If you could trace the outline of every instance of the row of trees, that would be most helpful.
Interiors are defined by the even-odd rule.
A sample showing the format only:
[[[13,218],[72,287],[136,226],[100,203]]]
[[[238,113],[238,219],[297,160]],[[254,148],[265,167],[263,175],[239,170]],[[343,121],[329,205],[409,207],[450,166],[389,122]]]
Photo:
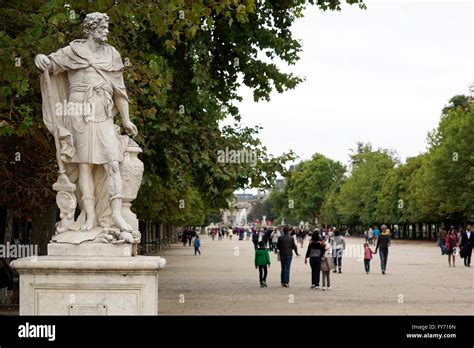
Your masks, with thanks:
[[[474,138],[472,134],[474,127],[474,102],[472,98],[460,95],[452,98],[449,105],[443,109],[438,127],[428,135],[428,149],[425,153],[407,159],[405,163],[400,163],[395,152],[387,149],[375,149],[369,144],[358,143],[356,149],[352,151],[348,173],[342,164],[327,158],[320,154],[316,154],[309,160],[299,163],[286,177],[286,184],[281,192],[274,189],[267,201],[259,202],[255,209],[255,213],[281,219],[285,217],[285,223],[297,223],[301,220],[331,225],[368,226],[378,223],[413,225],[416,231],[417,224],[424,223],[431,225],[443,222],[447,224],[462,225],[474,221]]]
[[[131,120],[138,126],[139,134],[136,140],[143,149],[141,158],[145,165],[143,184],[134,206],[139,219],[177,225],[188,224],[203,225],[206,214],[224,207],[235,190],[243,188],[270,188],[278,173],[285,173],[285,163],[295,157],[291,151],[276,157],[270,156],[258,138],[259,128],[241,127],[239,111],[234,102],[242,100],[236,91],[243,84],[252,89],[255,101],[268,100],[273,89],[279,92],[294,88],[303,79],[290,73],[283,73],[272,61],[275,57],[291,66],[297,61],[302,48],[298,40],[293,37],[290,27],[308,5],[315,5],[324,10],[340,10],[342,0],[283,0],[263,1],[246,0],[204,1],[172,0],[151,2],[82,0],[69,3],[57,0],[6,2],[2,5],[0,43],[0,203],[19,216],[34,215],[34,226],[45,214],[43,209],[54,206],[55,193],[51,188],[57,177],[54,142],[42,123],[39,73],[33,63],[37,53],[50,53],[83,36],[81,24],[87,12],[106,12],[110,18],[110,42],[123,55],[125,84],[129,95]],[[256,165],[218,163],[218,151],[228,148],[259,153]],[[220,127],[221,123],[227,117],[233,118],[234,125]],[[362,0],[345,0],[364,9]]]

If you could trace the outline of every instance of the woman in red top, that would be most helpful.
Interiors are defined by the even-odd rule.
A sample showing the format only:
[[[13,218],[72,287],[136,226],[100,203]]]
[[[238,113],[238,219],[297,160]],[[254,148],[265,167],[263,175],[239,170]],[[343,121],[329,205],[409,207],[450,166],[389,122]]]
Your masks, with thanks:
[[[458,240],[456,234],[456,233],[453,227],[451,227],[451,228],[446,236],[445,243],[447,250],[448,259],[449,267],[451,267],[451,258],[452,256],[453,263],[453,267],[455,267],[455,249],[458,245]]]

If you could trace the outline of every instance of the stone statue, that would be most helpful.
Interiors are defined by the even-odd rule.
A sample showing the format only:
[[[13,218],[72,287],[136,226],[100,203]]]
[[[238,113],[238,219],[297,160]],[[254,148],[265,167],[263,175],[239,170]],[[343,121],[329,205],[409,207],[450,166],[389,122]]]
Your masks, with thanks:
[[[73,41],[67,46],[47,56],[39,53],[35,58],[35,64],[43,73],[41,77],[41,88],[43,103],[43,121],[55,140],[59,173],[58,181],[52,186],[58,193],[56,199],[62,219],[56,225],[56,234],[70,233],[88,235],[90,241],[112,243],[139,243],[140,237],[136,216],[130,210],[130,202],[135,198],[141,183],[143,171],[143,164],[136,155],[142,151],[135,142],[126,135],[121,135],[119,126],[114,124],[114,116],[119,113],[125,130],[132,136],[137,135],[137,127],[129,120],[129,105],[122,72],[124,66],[120,55],[116,49],[107,43],[109,17],[104,13],[95,12],[87,15],[82,26],[87,38]],[[75,221],[76,204],[79,204],[80,214]]]

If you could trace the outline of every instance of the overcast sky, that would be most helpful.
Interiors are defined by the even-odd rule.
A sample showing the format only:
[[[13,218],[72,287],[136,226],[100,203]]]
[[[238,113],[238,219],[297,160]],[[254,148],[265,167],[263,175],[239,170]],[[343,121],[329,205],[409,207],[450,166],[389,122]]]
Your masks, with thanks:
[[[291,71],[307,79],[295,89],[281,94],[273,93],[271,102],[254,103],[251,92],[246,88],[240,89],[245,101],[239,104],[244,124],[248,126],[263,125],[260,138],[271,154],[277,155],[291,149],[302,159],[309,159],[316,151],[347,165],[349,149],[354,148],[357,141],[371,142],[375,148],[382,147],[396,150],[402,160],[420,153],[426,149],[426,134],[437,126],[441,110],[451,97],[457,94],[467,94],[469,85],[473,80],[473,10],[471,1],[441,1],[365,0],[368,8],[365,12],[354,6],[345,6],[341,12],[321,12],[315,7],[310,7],[306,10],[305,17],[297,21],[293,28],[294,37],[302,40],[303,50],[300,61],[294,66],[281,66],[284,71]]]

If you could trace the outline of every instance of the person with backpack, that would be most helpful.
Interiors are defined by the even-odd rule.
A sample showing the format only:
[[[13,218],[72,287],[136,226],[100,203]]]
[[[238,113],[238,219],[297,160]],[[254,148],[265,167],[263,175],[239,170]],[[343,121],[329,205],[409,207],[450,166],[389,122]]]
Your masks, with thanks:
[[[195,257],[198,252],[200,256],[201,254],[201,253],[200,249],[199,249],[201,245],[201,242],[199,236],[200,235],[196,235],[194,242],[194,256],[195,254]]]
[[[260,287],[267,287],[266,281],[268,272],[267,266],[269,268],[271,263],[268,249],[265,248],[265,244],[263,241],[259,241],[261,242],[258,242],[258,247],[255,251],[255,268],[260,270],[259,271],[259,275]]]

